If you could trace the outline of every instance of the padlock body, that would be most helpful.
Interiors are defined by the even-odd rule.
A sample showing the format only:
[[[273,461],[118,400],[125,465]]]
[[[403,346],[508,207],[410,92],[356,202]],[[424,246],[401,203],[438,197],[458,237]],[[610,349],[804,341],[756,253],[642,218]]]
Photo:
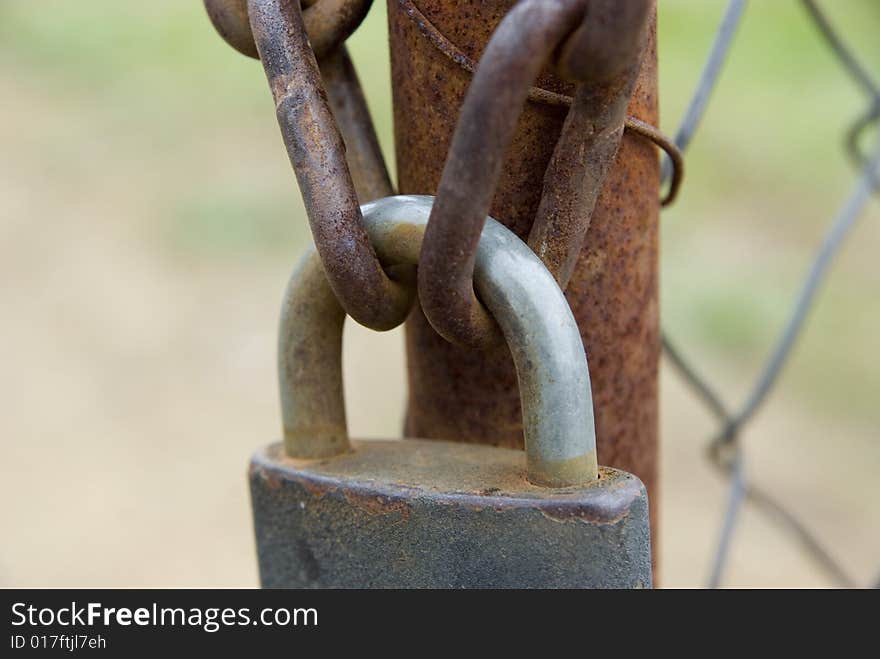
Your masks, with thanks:
[[[525,479],[525,452],[488,446],[424,440],[386,441],[353,441],[353,452],[325,460],[304,461],[287,458],[281,444],[274,444],[254,454],[249,472],[261,584],[271,588],[649,588],[652,580],[648,502],[644,486],[633,474],[602,467],[599,480],[583,488],[549,489],[534,486]]]

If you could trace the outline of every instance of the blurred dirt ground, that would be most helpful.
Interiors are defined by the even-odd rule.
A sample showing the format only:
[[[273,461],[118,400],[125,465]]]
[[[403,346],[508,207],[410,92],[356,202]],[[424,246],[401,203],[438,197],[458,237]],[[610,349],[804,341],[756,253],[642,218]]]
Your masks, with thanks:
[[[0,586],[256,585],[256,573],[244,474],[249,453],[279,432],[273,355],[279,302],[291,265],[306,239],[304,215],[258,65],[235,54],[212,31],[198,2],[126,3],[4,0],[0,8],[0,268],[2,276],[2,442],[0,446]],[[664,220],[663,286],[664,322],[733,403],[741,399],[787,312],[795,288],[828,218],[844,197],[853,177],[840,149],[840,134],[864,104],[822,45],[796,2],[751,5],[730,64],[689,158],[685,193]],[[880,407],[880,361],[877,356],[880,214],[874,202],[841,255],[780,386],[745,436],[748,473],[805,519],[861,584],[874,580],[880,567]],[[699,586],[705,581],[725,499],[725,487],[703,458],[713,422],[664,364],[662,396],[661,582],[667,586]],[[349,326],[344,349],[351,428],[359,436],[397,436],[405,397],[400,332],[378,335]],[[660,33],[664,128],[672,133],[725,3],[661,2]],[[737,532],[725,583],[732,586],[825,586],[829,581],[777,527],[749,508]],[[383,8],[379,2],[351,44],[387,152],[391,153],[388,75]],[[827,3],[869,65],[880,61],[875,35],[880,12],[868,1]]]

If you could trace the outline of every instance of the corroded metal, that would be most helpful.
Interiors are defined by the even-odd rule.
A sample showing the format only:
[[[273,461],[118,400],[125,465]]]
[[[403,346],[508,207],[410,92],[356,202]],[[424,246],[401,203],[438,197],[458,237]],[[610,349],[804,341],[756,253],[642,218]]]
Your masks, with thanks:
[[[404,286],[388,277],[383,270],[368,239],[362,220],[357,195],[345,156],[345,146],[326,97],[317,63],[303,25],[302,14],[297,0],[249,0],[249,17],[256,43],[276,105],[276,112],[283,138],[303,196],[313,237],[332,288],[348,313],[361,324],[379,330],[391,328],[402,322],[408,310],[409,298]]]
[[[644,28],[652,0],[583,0],[581,4],[583,15],[574,31],[560,46],[554,63],[557,74],[565,80],[588,83],[609,83],[618,78],[628,76],[636,58],[640,55],[644,45]]]
[[[562,293],[553,278],[533,252],[503,226],[488,217],[482,233],[476,258],[475,283],[490,311],[498,321],[516,366],[524,418],[527,473],[531,483],[556,487],[577,486],[596,479],[597,471],[593,412],[587,363],[577,327]],[[279,379],[286,455],[295,458],[325,458],[349,451],[342,391],[341,347],[344,313],[325,278],[319,257],[310,250],[292,275],[283,306],[279,336]],[[384,266],[391,268],[416,264],[433,199],[429,197],[389,197],[364,206],[363,215],[368,234]]]
[[[658,191],[655,154],[649,143],[634,135],[640,120],[645,128],[656,123],[656,61],[652,20],[649,53],[643,63],[626,122],[626,135],[593,214],[589,240],[580,254],[567,295],[591,355],[598,419],[599,450],[603,461],[630,469],[641,475],[653,492],[656,467],[656,201],[650,197]],[[395,128],[401,189],[408,192],[434,193],[456,118],[471,73],[492,31],[513,4],[513,0],[461,0],[454,5],[444,0],[389,0],[395,103]],[[514,445],[522,443],[515,375],[507,349],[503,345],[482,353],[451,346],[434,334],[418,311],[413,314],[407,328],[410,390],[407,425],[410,434]],[[554,77],[549,69],[542,72],[532,88],[505,161],[491,211],[524,238],[528,235],[541,191],[541,182],[572,98],[573,87]],[[659,144],[656,129],[641,131]]]
[[[593,213],[588,237],[576,263],[566,295],[580,327],[590,361],[600,462],[632,471],[645,481],[652,496],[656,496],[657,371],[659,352],[657,300],[657,235],[659,171],[654,144],[630,131],[630,122]],[[399,190],[406,193],[435,194],[458,116],[473,71],[494,29],[515,3],[511,0],[388,0]],[[480,351],[451,345],[433,331],[421,313],[414,312],[407,323],[407,348],[410,398],[405,432],[412,436],[453,439],[509,446],[523,445],[515,372],[509,354],[503,348]],[[554,76],[549,66],[538,75],[505,156],[490,212],[522,238],[527,237],[538,208],[544,174],[561,131],[575,87]],[[628,110],[630,116],[655,125],[657,120],[655,21],[650,11],[647,48]],[[487,115],[483,122],[488,129],[497,117]]]
[[[522,388],[527,451],[415,439],[406,442],[348,440],[341,383],[341,347],[343,312],[327,283],[315,252],[307,253],[292,276],[283,307],[279,340],[279,364],[284,440],[254,454],[249,474],[261,582],[264,587],[371,587],[620,588],[651,587],[652,577],[647,495],[639,478],[621,471],[596,466],[588,366],[576,325],[557,282],[529,247],[489,217],[482,232],[475,267],[475,284],[509,343]],[[417,261],[433,200],[429,197],[391,197],[363,206],[363,217],[380,259],[390,269]]]
[[[336,51],[360,24],[372,5],[372,0],[302,0],[303,20],[313,52],[319,60]],[[234,48],[243,54],[258,59],[259,54],[251,29],[248,14],[248,0],[203,0],[206,10],[217,32]]]
[[[484,217],[488,213],[520,112],[535,79],[557,50],[561,52],[560,68],[582,82],[554,158],[547,169],[543,199],[538,214],[534,243],[553,271],[565,266],[570,272],[608,168],[617,151],[626,115],[626,107],[639,65],[648,6],[647,0],[630,1],[625,9],[608,5],[607,0],[524,0],[515,5],[497,27],[483,53],[463,104],[437,192],[437,199],[428,228],[419,270],[419,294],[424,314],[437,332],[454,343],[483,347],[498,341],[493,323],[474,294],[472,282],[474,252]],[[618,58],[582,62],[581,55],[606,48],[610,40],[630,47],[628,51],[615,48]],[[568,45],[572,39],[585,39],[596,43]]]
[[[252,459],[249,476],[261,585],[270,588],[644,588],[652,585],[647,496],[640,480],[627,473],[603,467],[599,479],[582,488],[550,489],[533,486],[525,479],[523,451],[439,441],[353,441],[353,452],[325,460],[303,461],[286,457],[279,443],[257,452]]]
[[[373,0],[302,0],[303,21],[310,44],[318,62],[329,103],[346,146],[346,158],[360,203],[394,194],[375,131],[356,72],[343,42],[360,23],[370,8]],[[207,12],[218,32],[226,41],[240,52],[251,57],[259,58],[248,17],[247,0],[204,0]]]
[[[675,202],[684,179],[685,167],[683,155],[680,148],[673,141],[654,126],[634,117],[628,117],[626,125],[626,130],[649,139],[667,154],[670,170],[668,190],[661,200],[661,205],[665,207]]]
[[[363,203],[394,194],[393,188],[366,101],[347,49],[343,46],[318,62],[331,108],[340,130],[346,147],[346,158],[358,198]]]
[[[542,196],[528,239],[529,245],[542,260],[563,288],[567,286],[585,238],[596,201],[603,187],[608,170],[616,157],[624,129],[627,107],[636,78],[640,61],[631,57],[631,68],[607,82],[579,85],[552,157],[544,176]]]

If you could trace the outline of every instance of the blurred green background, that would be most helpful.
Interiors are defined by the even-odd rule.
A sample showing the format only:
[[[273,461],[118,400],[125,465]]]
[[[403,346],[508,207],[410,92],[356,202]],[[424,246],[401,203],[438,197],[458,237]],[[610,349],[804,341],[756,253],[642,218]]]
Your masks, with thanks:
[[[0,4],[0,264],[3,293],[3,436],[0,458],[1,585],[254,585],[256,577],[244,472],[249,452],[277,435],[278,416],[273,364],[278,304],[291,264],[308,239],[304,210],[279,135],[260,64],[237,54],[214,33],[199,1],[3,0]],[[733,404],[741,400],[782,324],[826,224],[852,187],[854,175],[841,147],[844,130],[867,105],[795,0],[751,2],[719,86],[688,156],[684,193],[662,219],[663,324]],[[779,387],[745,436],[750,475],[806,519],[860,583],[874,578],[880,554],[880,363],[878,359],[880,208],[874,201],[840,255]],[[725,488],[703,458],[713,422],[664,363],[662,413],[661,582],[670,587],[702,584],[723,511]],[[355,327],[347,329],[345,359],[351,427],[358,436],[398,435],[404,397],[401,333],[377,336]],[[661,128],[673,135],[726,4],[719,1],[659,0]],[[726,582],[730,585],[826,586],[826,579],[780,529],[748,510],[735,540]],[[378,2],[349,43],[386,153],[393,164],[387,31],[383,3]],[[844,0],[823,5],[869,68],[880,78],[880,1]]]

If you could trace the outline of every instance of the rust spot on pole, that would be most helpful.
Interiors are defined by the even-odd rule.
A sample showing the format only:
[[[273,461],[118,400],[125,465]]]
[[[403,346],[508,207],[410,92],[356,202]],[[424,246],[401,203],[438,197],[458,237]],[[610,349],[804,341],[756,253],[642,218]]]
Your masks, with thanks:
[[[652,518],[657,511],[657,380],[660,349],[658,305],[658,216],[659,169],[655,145],[640,135],[627,131],[595,206],[587,238],[574,267],[566,295],[577,320],[589,358],[594,391],[599,460],[603,464],[631,471],[644,481],[652,501]],[[399,192],[435,195],[460,109],[473,72],[468,63],[478,60],[494,28],[513,5],[515,0],[388,0]],[[517,386],[512,362],[505,346],[485,352],[453,346],[434,332],[418,309],[408,319],[406,335],[410,394],[406,425],[408,436],[451,439],[507,446],[523,445]],[[526,240],[538,209],[544,175],[565,119],[573,86],[555,77],[549,69],[542,72],[529,96],[504,163],[490,213]],[[650,124],[657,124],[656,11],[652,7],[647,49],[627,113]]]

